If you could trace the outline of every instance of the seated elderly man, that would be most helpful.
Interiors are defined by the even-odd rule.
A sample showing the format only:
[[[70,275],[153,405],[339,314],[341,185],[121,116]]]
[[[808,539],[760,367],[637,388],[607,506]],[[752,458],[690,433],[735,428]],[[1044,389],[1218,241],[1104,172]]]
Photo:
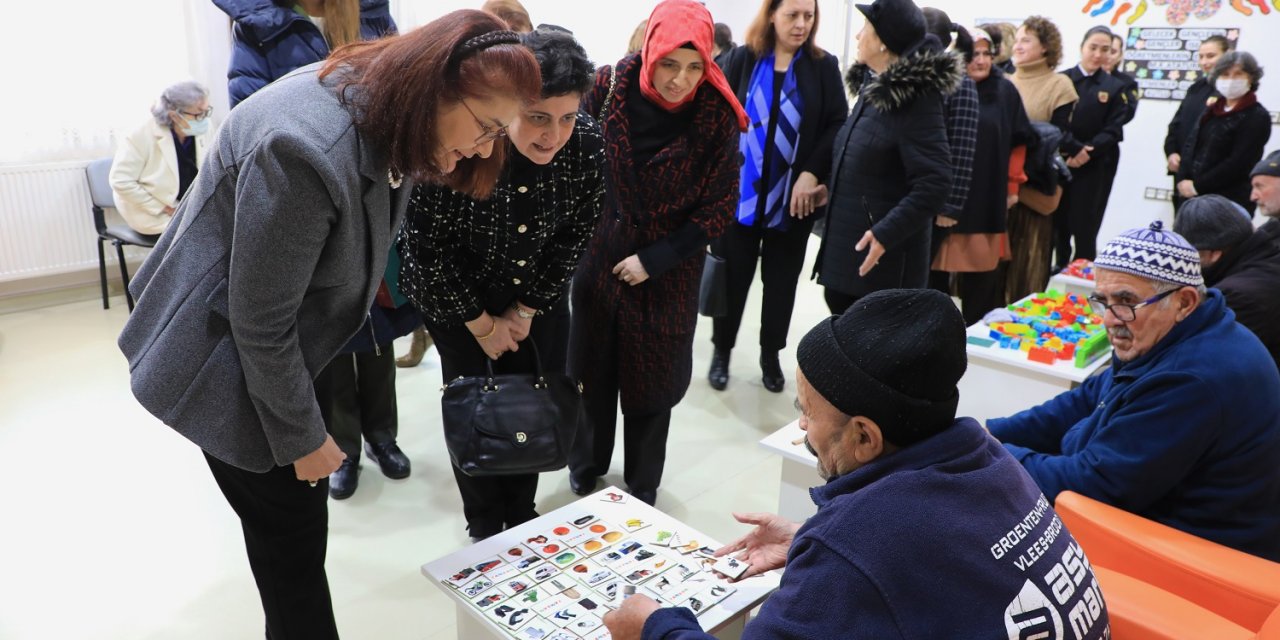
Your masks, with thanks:
[[[1090,301],[1103,318],[1114,352],[1111,368],[1048,402],[1008,418],[987,421],[991,434],[1000,439],[1049,497],[1071,490],[1212,541],[1272,560],[1280,560],[1280,373],[1258,338],[1238,323],[1218,290],[1204,290],[1197,251],[1176,233],[1164,231],[1158,220],[1145,229],[1129,230],[1111,241],[1095,261],[1096,289]]]
[[[1175,219],[1174,230],[1198,250],[1205,284],[1222,292],[1228,306],[1235,314],[1237,321],[1255,334],[1269,351],[1274,361],[1280,366],[1280,225],[1274,222],[1255,231],[1247,211],[1229,199],[1215,194],[1191,198],[1181,206]]]
[[[807,443],[827,484],[811,491],[819,510],[803,526],[766,513],[734,517],[757,528],[718,551],[751,563],[747,576],[786,566],[781,585],[746,628],[743,638],[1005,638],[1009,637],[1104,638],[1110,635],[1108,613],[1087,559],[1037,487],[1012,457],[971,418],[956,419],[958,382],[966,366],[964,321],[949,297],[934,290],[885,290],[863,297],[842,316],[824,320],[807,334],[798,347],[797,385]],[[710,638],[687,608],[660,608],[654,600],[636,594],[603,618],[615,640],[685,640]]]

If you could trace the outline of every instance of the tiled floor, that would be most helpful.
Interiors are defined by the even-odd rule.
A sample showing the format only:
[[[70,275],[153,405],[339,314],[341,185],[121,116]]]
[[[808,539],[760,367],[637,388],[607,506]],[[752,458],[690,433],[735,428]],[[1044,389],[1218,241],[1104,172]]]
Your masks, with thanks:
[[[96,299],[0,315],[0,450],[5,454],[0,481],[0,640],[55,639],[181,640],[262,638],[262,617],[237,522],[218,491],[198,450],[141,409],[131,397],[126,365],[114,342],[127,316],[121,295],[107,312]],[[452,604],[418,572],[420,565],[466,543],[459,498],[451,477],[439,425],[440,368],[434,352],[416,369],[399,371],[401,445],[414,463],[411,478],[392,482],[367,465],[355,497],[332,504],[328,570],[340,629],[346,639],[451,639],[455,636]],[[733,379],[727,392],[711,391],[704,377],[710,354],[710,321],[701,319],[695,350],[694,379],[687,397],[674,413],[666,475],[657,506],[726,542],[745,530],[728,513],[776,508],[780,461],[757,447],[758,439],[794,418],[794,354],[782,354],[789,385],[783,394],[769,394],[760,384],[754,335],[759,321],[747,320],[731,369]],[[791,346],[826,312],[819,287],[802,278],[791,336]],[[550,510],[573,500],[564,471],[543,475],[537,497],[540,509]],[[748,318],[759,317],[759,284],[750,299]],[[620,448],[608,481],[621,485]]]

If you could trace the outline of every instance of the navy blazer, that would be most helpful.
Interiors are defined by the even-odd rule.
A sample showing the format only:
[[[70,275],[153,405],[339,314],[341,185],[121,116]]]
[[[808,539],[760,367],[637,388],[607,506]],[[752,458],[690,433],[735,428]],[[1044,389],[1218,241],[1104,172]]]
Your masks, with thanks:
[[[258,90],[295,69],[327,58],[331,50],[319,28],[307,18],[293,10],[268,0],[212,0],[215,4],[234,20],[233,33],[234,44],[228,70],[229,103],[232,108]],[[397,33],[396,25],[390,14],[389,0],[360,0],[360,39],[370,40]]]

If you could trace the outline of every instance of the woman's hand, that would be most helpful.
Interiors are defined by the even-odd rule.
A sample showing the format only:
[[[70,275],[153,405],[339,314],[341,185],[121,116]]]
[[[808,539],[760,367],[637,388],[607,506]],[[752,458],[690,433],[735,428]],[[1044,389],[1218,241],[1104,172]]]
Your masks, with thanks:
[[[828,196],[827,186],[819,184],[815,175],[810,172],[806,171],[800,174],[793,187],[790,205],[790,215],[798,219],[803,219],[810,215],[818,208],[827,204]]]
[[[518,351],[518,344],[512,336],[510,323],[503,318],[491,316],[486,312],[476,319],[466,323],[468,330],[472,333],[480,347],[490,359],[496,360],[504,353]]]
[[[738,580],[783,567],[794,536],[800,525],[774,514],[762,513],[752,513],[742,514],[734,513],[733,517],[740,523],[757,526],[752,531],[716,551],[714,555],[719,558],[737,552],[736,558],[751,565]]]
[[[935,217],[935,226],[942,228],[949,228],[958,224],[958,220],[944,215],[940,215]]]
[[[1194,197],[1199,194],[1195,188],[1193,181],[1188,179],[1189,180],[1183,180],[1177,183],[1176,187],[1178,192],[1181,197],[1189,199]]]
[[[1006,209],[1010,209],[1019,202],[1019,198],[1018,194],[1012,194],[1007,196],[1006,203]]]
[[[632,286],[640,284],[647,280],[649,276],[637,255],[632,255],[620,262],[612,269],[612,273],[621,281]]]
[[[1173,153],[1168,156],[1167,161],[1167,168],[1170,173],[1175,173],[1180,169],[1181,156],[1177,153]]]
[[[1067,161],[1068,168],[1078,168],[1089,162],[1091,158],[1090,153],[1094,148],[1086,145],[1081,151]]]
[[[509,327],[511,336],[516,342],[524,341],[529,335],[531,328],[532,318],[524,318],[520,316],[516,307],[513,306],[504,313],[502,317],[507,323]],[[526,313],[536,313],[536,311],[525,307]]]
[[[859,269],[859,276],[865,276],[877,265],[879,260],[885,253],[885,247],[877,241],[872,231],[868,230],[855,247],[856,251],[868,250],[867,256]]]
[[[162,214],[168,215],[172,215],[176,210],[174,207],[170,206],[164,206],[166,207],[162,210]]]
[[[295,474],[298,480],[308,482],[317,482],[335,472],[347,456],[338,446],[331,435],[326,435],[326,439],[318,449],[302,457],[294,462]]]

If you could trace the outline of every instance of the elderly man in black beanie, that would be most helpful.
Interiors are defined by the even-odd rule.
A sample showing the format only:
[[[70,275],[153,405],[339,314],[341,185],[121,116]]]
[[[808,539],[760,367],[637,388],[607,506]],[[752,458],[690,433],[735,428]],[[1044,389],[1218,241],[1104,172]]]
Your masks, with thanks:
[[[1262,159],[1253,169],[1251,173],[1251,200],[1256,203],[1258,212],[1262,215],[1271,219],[1265,226],[1275,227],[1280,225],[1277,221],[1280,217],[1280,150],[1276,150]]]
[[[1229,308],[1235,312],[1236,321],[1250,330],[1261,340],[1280,368],[1280,296],[1277,287],[1280,283],[1280,223],[1272,222],[1255,231],[1247,211],[1234,202],[1220,195],[1207,195],[1193,198],[1185,202],[1177,212],[1173,228],[1199,251],[1205,285],[1221,291]]]
[[[966,368],[965,325],[951,298],[937,291],[896,289],[872,293],[858,300],[845,314],[819,322],[799,344],[797,381],[806,440],[827,483],[811,490],[819,511],[802,526],[772,514],[734,514],[740,522],[757,525],[753,531],[716,552],[751,564],[742,578],[786,566],[780,588],[746,627],[743,638],[943,638],[1068,637],[1095,639],[1111,636],[1106,608],[1086,557],[1027,473],[971,418],[956,419],[957,383]],[[615,640],[708,640],[689,608],[660,608],[654,600],[637,594],[603,619]]]

